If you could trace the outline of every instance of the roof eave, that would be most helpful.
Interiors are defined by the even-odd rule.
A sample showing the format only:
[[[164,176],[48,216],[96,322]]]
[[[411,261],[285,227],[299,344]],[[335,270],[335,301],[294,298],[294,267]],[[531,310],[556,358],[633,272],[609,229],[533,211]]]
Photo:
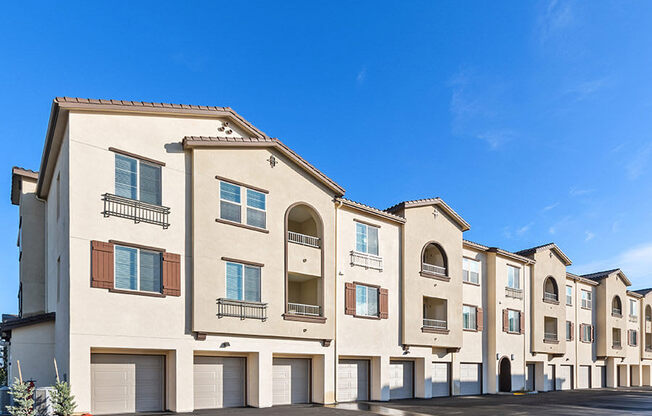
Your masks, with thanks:
[[[367,206],[363,204],[340,197],[336,197],[335,201],[347,207],[382,219],[391,221],[402,225],[406,222],[405,218],[392,214],[383,211],[372,207]]]

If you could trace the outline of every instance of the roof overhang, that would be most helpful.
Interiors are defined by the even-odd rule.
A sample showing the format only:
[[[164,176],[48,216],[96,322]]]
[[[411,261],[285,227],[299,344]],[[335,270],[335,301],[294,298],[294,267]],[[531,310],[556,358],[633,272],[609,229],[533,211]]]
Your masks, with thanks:
[[[343,198],[340,197],[335,199],[335,202],[347,207],[382,219],[391,221],[396,223],[403,224],[407,221],[405,218],[369,206],[364,204]]]
[[[37,182],[38,178],[38,172],[36,172],[18,167],[13,167],[12,170],[11,198],[12,205],[19,205],[20,200],[21,180],[27,180]]]
[[[69,114],[72,111],[106,113],[126,113],[160,115],[169,115],[189,117],[212,118],[225,118],[233,122],[253,137],[263,138],[267,136],[229,107],[201,106],[118,100],[104,100],[62,97],[58,97],[53,100],[39,171],[41,174],[38,179],[37,186],[37,197],[46,198],[51,184],[55,163],[59,153]]]
[[[574,273],[567,272],[566,275],[567,275],[567,279],[583,283],[594,286],[597,286],[599,283],[595,281],[581,277],[581,276],[573,274]]]
[[[525,255],[526,256],[540,252],[540,251],[549,250],[553,251],[562,261],[567,266],[571,266],[572,262],[568,256],[566,256],[564,252],[554,243],[550,243],[543,245],[529,249],[521,250],[517,252],[521,255]]]
[[[421,200],[405,201],[386,209],[387,212],[394,213],[400,210],[410,208],[425,206],[435,206],[439,208],[448,215],[461,227],[462,231],[466,231],[470,229],[470,224],[464,220],[464,219],[439,197],[435,198],[423,199]]]
[[[9,339],[11,336],[11,331],[18,328],[34,325],[46,322],[55,321],[56,313],[54,312],[48,312],[50,313],[45,313],[19,318],[4,320],[0,325],[0,333],[3,339]]]
[[[483,252],[487,252],[494,253],[502,257],[506,258],[526,264],[534,264],[537,262],[535,260],[507,251],[497,247],[491,247],[487,246],[467,240],[463,240],[463,247]]]
[[[639,299],[644,297],[644,296],[634,291],[629,291],[628,289],[627,294],[628,295],[634,297],[639,298]]]
[[[616,272],[617,276],[621,278],[626,285],[627,286],[631,286],[632,283],[624,273],[622,270],[618,269]]]
[[[229,147],[234,148],[273,148],[288,158],[316,179],[333,192],[336,197],[344,196],[344,189],[276,138],[242,138],[209,136],[186,136],[182,141],[184,149]]]

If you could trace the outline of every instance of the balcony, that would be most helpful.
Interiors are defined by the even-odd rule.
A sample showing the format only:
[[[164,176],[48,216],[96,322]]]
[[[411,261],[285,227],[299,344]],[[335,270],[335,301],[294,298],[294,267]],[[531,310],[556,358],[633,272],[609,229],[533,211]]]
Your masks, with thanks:
[[[558,296],[556,293],[548,292],[544,292],[544,296],[543,300],[547,302],[556,303],[558,303]]]
[[[612,344],[612,348],[617,349],[621,349],[622,347],[621,341],[619,340],[614,340]]]
[[[446,276],[446,268],[441,266],[434,265],[426,263],[422,263],[422,272],[444,276]]]
[[[366,269],[371,269],[381,271],[383,270],[383,258],[381,257],[365,253],[361,253],[353,250],[350,253],[350,264],[353,266],[358,266],[363,267]]]
[[[447,281],[449,281],[447,263],[447,257],[445,252],[439,244],[431,242],[424,247],[421,258],[421,275],[425,275],[425,277],[432,277]]]
[[[557,333],[551,332],[544,332],[544,342],[558,343],[558,338]]]
[[[127,198],[108,193],[101,195],[104,202],[104,209],[102,214],[106,217],[114,216],[132,220],[136,223],[142,222],[161,226],[166,230],[169,226],[168,218],[169,216],[170,208]]]
[[[310,316],[321,316],[321,307],[316,305],[311,305],[296,303],[292,303],[288,302],[288,313],[297,315]]]
[[[523,299],[523,289],[508,287],[509,286],[505,287],[505,296],[508,297],[518,299]]]
[[[612,308],[612,316],[615,317],[620,318],[622,317],[622,313],[621,309]]]
[[[629,315],[628,317],[628,321],[633,323],[637,323],[638,321],[638,317],[633,315]]]
[[[288,241],[292,243],[316,248],[320,248],[320,238],[313,236],[291,231],[288,231]]]
[[[449,332],[447,324],[447,300],[445,299],[428,297],[423,297],[423,309],[422,332],[439,333],[447,334]]]
[[[447,330],[447,321],[443,320],[429,319],[423,319],[423,327],[426,328],[431,328],[441,330]]]
[[[258,302],[242,301],[223,298],[218,298],[217,303],[218,309],[217,314],[218,318],[227,317],[234,317],[242,319],[240,320],[249,319],[254,319],[264,321],[267,319],[267,304]]]

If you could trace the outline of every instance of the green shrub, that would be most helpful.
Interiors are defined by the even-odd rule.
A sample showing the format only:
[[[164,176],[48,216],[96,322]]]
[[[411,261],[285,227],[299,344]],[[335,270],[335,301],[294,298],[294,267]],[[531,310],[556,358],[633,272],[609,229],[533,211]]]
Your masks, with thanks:
[[[74,413],[76,406],[73,395],[71,395],[70,385],[64,381],[60,381],[55,384],[54,388],[51,392],[50,396],[54,412],[58,416],[70,416]]]
[[[15,416],[35,416],[34,403],[33,388],[30,383],[22,382],[16,378],[10,389],[9,394],[12,395],[14,406],[7,406],[6,408],[10,415]]]

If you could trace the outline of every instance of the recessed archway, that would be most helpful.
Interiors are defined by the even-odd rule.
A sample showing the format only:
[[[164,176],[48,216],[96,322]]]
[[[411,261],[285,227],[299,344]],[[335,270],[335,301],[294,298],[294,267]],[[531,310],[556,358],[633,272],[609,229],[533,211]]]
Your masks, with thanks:
[[[499,392],[511,392],[512,388],[511,373],[511,360],[507,357],[502,357],[499,364]]]

